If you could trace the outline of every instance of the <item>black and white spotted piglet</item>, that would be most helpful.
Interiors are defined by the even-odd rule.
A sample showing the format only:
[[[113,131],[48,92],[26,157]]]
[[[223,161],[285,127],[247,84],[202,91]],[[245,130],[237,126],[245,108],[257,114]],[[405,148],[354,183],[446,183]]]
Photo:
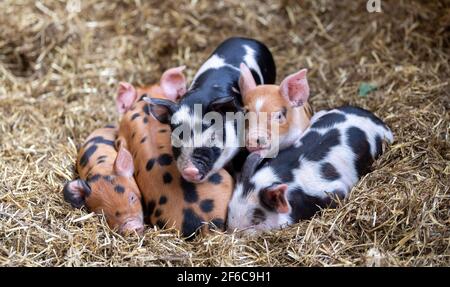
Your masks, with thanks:
[[[276,229],[311,217],[321,208],[330,207],[336,197],[345,198],[361,176],[369,172],[374,159],[382,154],[382,143],[384,139],[392,144],[393,138],[392,132],[381,120],[371,113],[361,108],[348,106],[326,111],[319,112],[312,118],[312,124],[307,130],[301,139],[292,146],[280,152],[277,157],[270,159],[261,159],[258,154],[251,154],[245,164],[241,178],[236,186],[229,206],[228,225],[228,230],[243,229],[251,233],[262,230]]]

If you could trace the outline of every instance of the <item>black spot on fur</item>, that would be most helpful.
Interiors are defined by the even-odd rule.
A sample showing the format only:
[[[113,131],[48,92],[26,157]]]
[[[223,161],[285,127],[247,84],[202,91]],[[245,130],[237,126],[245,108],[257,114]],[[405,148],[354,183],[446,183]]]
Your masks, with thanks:
[[[378,135],[376,135],[375,140],[375,148],[376,146],[375,154],[375,158],[378,158],[382,153],[382,140],[380,136]]]
[[[141,144],[145,142],[147,138],[146,136],[142,138],[140,142]]]
[[[106,159],[108,157],[106,155],[102,155],[97,158],[98,162],[100,160]]]
[[[347,130],[347,143],[355,154],[355,159],[354,163],[359,177],[360,177],[370,172],[370,168],[373,162],[373,159],[370,153],[370,145],[367,139],[365,132],[360,129],[356,127],[352,127]]]
[[[214,201],[211,199],[205,199],[200,202],[200,207],[202,211],[206,213],[211,212],[214,208]]]
[[[222,150],[219,148],[214,146],[212,147],[202,147],[194,148],[194,149],[192,153],[192,161],[195,166],[199,170],[202,175],[206,175],[212,168],[214,164],[220,156]]]
[[[165,184],[169,184],[171,183],[173,179],[172,175],[168,172],[164,173],[163,177],[163,181]]]
[[[103,179],[108,182],[113,183],[114,179],[114,177],[110,175],[107,175],[103,176]]]
[[[197,202],[198,198],[198,196],[195,184],[192,183],[187,181],[182,177],[180,179],[180,185],[183,191],[185,201],[191,203]]]
[[[134,113],[131,117],[131,119],[132,121],[139,117],[141,115],[138,113]]]
[[[350,106],[344,106],[346,107],[341,107],[337,109],[348,114],[352,114],[367,118],[377,125],[381,126],[385,128],[386,128],[386,126],[384,122],[372,113],[364,109],[358,107]]]
[[[319,118],[321,119],[320,120],[314,123],[311,127],[312,128],[329,128],[333,126],[338,123],[340,123],[346,121],[346,119],[345,115],[337,113],[328,113]]]
[[[155,161],[155,159],[149,159],[146,165],[146,170],[149,171],[153,168]]]
[[[212,219],[209,225],[209,228],[212,229],[224,230],[225,224],[224,220],[220,218],[215,218],[213,219]]]
[[[173,160],[173,158],[170,154],[164,153],[159,156],[157,160],[160,165],[163,166],[167,166],[171,164]]]
[[[118,211],[116,211],[115,214],[116,217],[118,217],[122,214]]]
[[[80,163],[81,167],[85,167],[89,161],[90,157],[95,153],[97,149],[97,145],[92,145],[86,150],[80,159]]]
[[[162,210],[158,209],[156,209],[155,213],[155,217],[160,217],[162,213]]]
[[[209,177],[208,181],[212,183],[217,185],[221,183],[222,181],[222,177],[219,173],[215,173]]]
[[[325,158],[332,148],[340,144],[340,132],[336,129],[331,129],[322,136],[319,135],[316,142],[313,143],[309,142],[305,142],[303,143],[308,150],[304,153],[305,158],[312,161],[319,161]]]
[[[114,188],[115,191],[119,193],[123,193],[125,192],[125,188],[124,187],[120,185],[116,185]]]
[[[301,220],[305,220],[309,219],[317,213],[321,208],[325,208],[330,207],[331,199],[329,196],[324,199],[308,195],[300,188],[296,188],[290,192],[289,198],[289,202],[292,208],[292,211],[290,215],[294,222],[297,222]]]
[[[159,204],[162,205],[166,204],[167,202],[167,197],[165,196],[161,196],[159,199]]]
[[[181,154],[181,148],[173,146],[172,149],[174,158],[177,159],[178,159]]]
[[[251,221],[252,224],[255,225],[259,224],[265,221],[266,220],[266,216],[265,212],[261,209],[260,208],[256,208],[253,212],[252,218]]]
[[[100,136],[96,136],[87,141],[83,146],[85,147],[90,144],[92,143],[96,145],[99,144],[103,144],[114,147],[114,141],[106,140],[104,137]]]
[[[147,105],[144,105],[143,110],[146,115],[149,116],[150,114],[149,104],[145,104]]]
[[[156,202],[153,200],[152,200],[148,202],[147,207],[147,212],[149,216],[152,216],[154,212],[156,206]]]
[[[101,178],[101,175],[100,174],[96,174],[96,175],[91,176],[87,178],[87,180],[89,183],[93,183],[97,181]]]
[[[201,218],[190,208],[188,208],[183,210],[183,212],[182,234],[187,237],[195,234],[199,229],[202,225],[202,218]]]
[[[324,179],[332,181],[340,178],[340,175],[336,169],[333,165],[327,162],[321,164],[321,174]]]

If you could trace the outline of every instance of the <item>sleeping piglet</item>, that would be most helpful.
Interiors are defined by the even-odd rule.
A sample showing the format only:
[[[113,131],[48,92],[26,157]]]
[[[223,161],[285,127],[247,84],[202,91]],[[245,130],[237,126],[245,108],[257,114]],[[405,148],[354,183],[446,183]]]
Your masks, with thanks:
[[[257,151],[263,156],[274,155],[279,151],[291,145],[298,140],[309,125],[313,113],[311,108],[307,101],[309,97],[309,87],[306,76],[307,70],[303,69],[298,72],[288,76],[281,82],[280,86],[274,85],[261,85],[257,86],[252,74],[248,67],[243,62],[240,66],[241,74],[239,84],[247,117],[250,120],[246,130],[246,147],[251,152]]]
[[[235,188],[229,207],[228,220],[229,229],[245,229],[250,233],[260,230],[267,230],[279,228],[311,217],[321,208],[332,207],[338,198],[342,199],[346,197],[359,178],[369,172],[373,161],[382,154],[382,141],[387,140],[390,144],[393,140],[393,136],[390,130],[381,120],[371,113],[361,108],[347,106],[328,111],[320,112],[313,119],[312,124],[294,145],[281,151],[275,158],[264,159],[257,153],[253,153],[248,157],[238,183]]]
[[[74,207],[79,208],[85,205],[89,211],[104,214],[108,224],[113,229],[117,228],[121,233],[136,232],[140,233],[144,230],[143,221],[143,213],[142,206],[140,201],[141,195],[133,176],[134,169],[132,156],[128,150],[121,145],[116,152],[114,144],[118,131],[116,127],[108,126],[107,127],[96,130],[89,135],[79,152],[76,165],[77,170],[80,178],[69,182],[65,184],[63,192],[65,201],[69,202]]]

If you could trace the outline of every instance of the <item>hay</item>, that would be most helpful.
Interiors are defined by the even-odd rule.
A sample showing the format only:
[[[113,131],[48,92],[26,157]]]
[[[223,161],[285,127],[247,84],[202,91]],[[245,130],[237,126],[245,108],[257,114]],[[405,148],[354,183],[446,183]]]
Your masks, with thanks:
[[[166,1],[105,1],[81,0],[83,13],[67,13],[65,1],[5,0],[0,3],[0,265],[5,266],[126,266],[130,265],[161,266],[260,266],[363,266],[367,265],[430,266],[450,264],[450,180],[450,121],[449,108],[450,6],[447,1],[382,1],[382,13],[368,14],[365,1],[284,1],[262,4],[258,1]],[[93,129],[117,121],[113,101],[118,81],[124,80],[139,84],[154,83],[166,68],[186,63],[189,80],[214,47],[225,38],[234,35],[245,35],[263,40],[272,50],[277,64],[278,80],[301,67],[308,67],[313,106],[318,110],[349,103],[367,108],[386,120],[396,136],[396,141],[375,164],[375,171],[363,178],[353,190],[350,199],[336,210],[327,210],[314,218],[278,232],[268,233],[256,238],[241,238],[236,235],[214,234],[207,238],[185,243],[174,231],[147,231],[143,237],[123,237],[110,231],[101,216],[70,208],[62,199],[62,184],[75,175],[73,168],[77,147]],[[378,89],[364,97],[357,96],[361,82],[377,85]]]

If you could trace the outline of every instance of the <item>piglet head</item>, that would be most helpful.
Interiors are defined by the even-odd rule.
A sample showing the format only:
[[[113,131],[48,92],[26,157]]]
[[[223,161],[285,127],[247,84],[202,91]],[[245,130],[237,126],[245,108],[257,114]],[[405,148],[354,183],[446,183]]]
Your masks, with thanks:
[[[293,143],[309,125],[310,109],[306,103],[309,96],[309,88],[306,76],[307,71],[304,69],[285,78],[282,82],[280,86],[272,85],[263,85],[257,86],[250,70],[245,64],[241,64],[241,74],[239,83],[247,118],[246,141],[246,145],[249,151],[253,152],[257,151],[265,155],[277,152],[279,148],[284,148]]]
[[[141,197],[138,187],[133,177],[133,162],[130,152],[121,146],[114,163],[114,174],[106,175],[95,174],[86,180],[78,179],[67,183],[64,188],[64,199],[75,207],[79,208],[85,205],[89,211],[104,215],[109,226],[113,229],[117,229],[120,233],[124,234],[132,232],[142,233],[144,228],[143,223],[143,212],[140,199]]]

